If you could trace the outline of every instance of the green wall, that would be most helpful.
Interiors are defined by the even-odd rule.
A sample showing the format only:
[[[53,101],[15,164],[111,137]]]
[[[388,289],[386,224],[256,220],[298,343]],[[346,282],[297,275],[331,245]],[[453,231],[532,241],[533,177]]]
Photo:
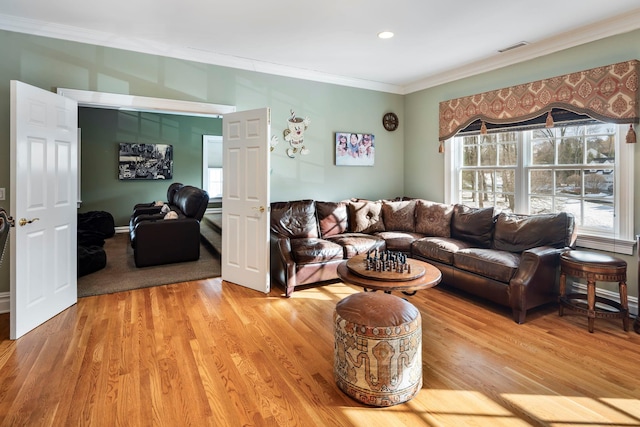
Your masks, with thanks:
[[[405,96],[405,113],[406,117],[405,138],[405,184],[404,191],[406,195],[440,201],[444,201],[444,156],[438,153],[438,112],[439,102],[497,89],[633,59],[640,59],[640,29],[621,35],[607,38],[514,65],[417,92]],[[640,233],[640,144],[635,145],[635,175],[634,179],[635,203],[635,234]],[[628,262],[628,291],[630,296],[638,297],[638,261],[636,255],[630,256],[615,254]],[[617,292],[616,285],[609,285],[609,289]]]
[[[311,198],[326,200],[339,200],[351,197],[373,198],[394,197],[402,194],[404,186],[404,126],[394,132],[385,131],[380,120],[385,112],[395,111],[403,122],[405,101],[403,96],[240,70],[80,43],[4,31],[0,31],[0,159],[0,186],[7,189],[7,198],[0,205],[10,210],[9,154],[10,80],[18,80],[51,91],[59,87],[219,104],[234,105],[238,111],[271,107],[272,134],[279,137],[280,143],[271,154],[271,201]],[[114,205],[124,206],[133,184],[136,194],[129,199],[131,203],[162,198],[156,183],[119,183],[113,171],[114,152],[113,143],[119,137],[115,135],[105,146],[95,146],[99,153],[104,153],[104,164],[96,153],[95,168],[87,170],[84,166],[81,184],[84,201],[82,209],[111,210]],[[341,131],[376,134],[375,167],[337,167],[334,163],[334,133]],[[305,145],[311,153],[291,159],[284,154],[287,147],[283,135],[291,109],[300,117],[310,117],[311,123],[305,134]],[[9,291],[9,270],[10,258],[8,253],[0,269],[0,293]],[[93,176],[102,172],[112,178],[103,178],[98,188],[91,189]],[[175,158],[189,158],[192,154],[175,149]],[[86,155],[87,148],[83,147],[82,158]]]
[[[202,182],[202,135],[222,135],[222,120],[218,118],[194,117],[190,116],[89,108],[80,108],[78,122],[81,129],[81,196],[82,202],[79,212],[102,210],[110,212],[114,217],[116,226],[128,225],[132,206],[138,203],[166,200],[167,187],[172,181],[200,187]],[[169,181],[159,180],[130,180],[122,181],[118,179],[118,151],[120,142],[171,144],[174,150],[173,180]]]

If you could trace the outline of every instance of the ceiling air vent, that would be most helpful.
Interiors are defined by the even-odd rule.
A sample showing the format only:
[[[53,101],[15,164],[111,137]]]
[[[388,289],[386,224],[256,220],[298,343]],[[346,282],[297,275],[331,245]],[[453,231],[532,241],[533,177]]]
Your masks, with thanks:
[[[525,41],[522,41],[515,44],[498,50],[499,53],[502,53],[515,49],[528,45],[529,43]]]

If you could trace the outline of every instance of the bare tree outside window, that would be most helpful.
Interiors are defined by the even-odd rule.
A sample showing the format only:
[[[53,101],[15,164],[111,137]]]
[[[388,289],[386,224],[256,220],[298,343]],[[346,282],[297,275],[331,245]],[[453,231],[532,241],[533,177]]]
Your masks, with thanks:
[[[526,211],[518,213],[545,213],[565,211],[575,214],[579,226],[613,229],[615,208],[614,203],[615,175],[617,125],[592,121],[586,124],[567,124],[549,128],[521,131],[508,131],[483,135],[462,136],[457,138],[461,151],[461,165],[459,169],[459,199],[462,203],[476,207],[494,206],[504,211],[516,211],[516,207],[526,207]],[[526,194],[517,194],[520,183],[524,183]]]

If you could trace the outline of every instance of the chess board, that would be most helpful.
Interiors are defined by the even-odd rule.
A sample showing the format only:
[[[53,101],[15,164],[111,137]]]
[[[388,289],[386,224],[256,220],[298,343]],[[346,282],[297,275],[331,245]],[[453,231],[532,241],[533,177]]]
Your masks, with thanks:
[[[423,264],[407,257],[406,263],[412,267],[410,271],[397,272],[395,271],[378,271],[367,268],[366,254],[362,254],[353,257],[347,261],[347,267],[350,272],[364,278],[382,281],[394,281],[398,282],[403,281],[409,281],[417,279],[423,276],[426,270]]]

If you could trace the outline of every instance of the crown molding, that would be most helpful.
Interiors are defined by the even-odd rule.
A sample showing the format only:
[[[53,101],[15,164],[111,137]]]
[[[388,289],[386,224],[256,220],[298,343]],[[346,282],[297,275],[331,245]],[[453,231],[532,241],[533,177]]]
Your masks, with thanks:
[[[471,62],[454,70],[449,70],[439,73],[403,87],[403,94],[408,94],[458,80],[519,63],[608,37],[640,29],[640,7],[631,12],[605,20],[532,43],[517,49],[494,55],[478,61]]]
[[[453,70],[444,71],[404,86],[359,79],[324,73],[308,69],[303,69],[201,50],[187,47],[179,47],[144,39],[123,37],[116,34],[108,33],[0,14],[0,29],[17,32],[150,54],[281,76],[402,95],[408,94],[532,59],[607,37],[635,30],[640,28],[640,8],[631,12],[536,42],[526,46],[464,65]]]

